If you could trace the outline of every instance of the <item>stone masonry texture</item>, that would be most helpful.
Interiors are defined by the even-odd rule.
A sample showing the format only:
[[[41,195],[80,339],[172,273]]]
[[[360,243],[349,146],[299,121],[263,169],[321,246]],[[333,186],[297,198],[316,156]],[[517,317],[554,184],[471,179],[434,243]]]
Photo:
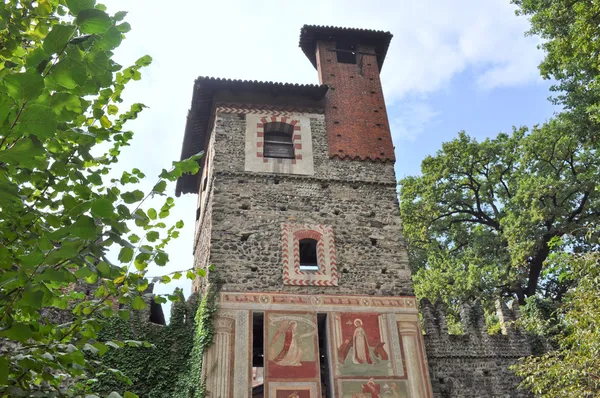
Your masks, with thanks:
[[[246,114],[218,113],[210,142],[214,147],[214,155],[211,159],[214,176],[208,184],[212,200],[208,202],[203,223],[207,227],[212,223],[209,243],[205,231],[199,234],[195,251],[198,266],[215,265],[215,271],[210,272],[211,277],[221,281],[223,291],[271,291],[340,294],[413,295],[407,254],[404,245],[398,213],[395,176],[392,162],[342,160],[329,157],[324,115],[312,113],[310,121],[313,140],[314,176],[307,176],[244,172],[244,147]],[[330,225],[334,230],[339,286],[283,286],[282,238],[281,223],[293,223]]]
[[[463,304],[461,308],[461,320],[465,333],[461,335],[448,335],[445,319],[445,311],[440,302],[435,305],[424,299],[420,304],[426,333],[424,338],[432,387],[435,397],[471,398],[480,397],[532,397],[527,391],[518,389],[521,380],[508,369],[520,358],[538,352],[543,344],[531,336],[519,333],[514,327],[514,322],[518,316],[518,309],[509,310],[503,304],[497,310],[504,334],[489,335],[484,319],[483,308],[477,303],[471,305]]]

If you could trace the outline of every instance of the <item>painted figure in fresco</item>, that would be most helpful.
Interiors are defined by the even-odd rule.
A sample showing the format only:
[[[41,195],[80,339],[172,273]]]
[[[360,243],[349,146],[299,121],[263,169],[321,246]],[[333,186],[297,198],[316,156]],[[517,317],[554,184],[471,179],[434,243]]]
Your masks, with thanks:
[[[300,398],[299,394],[298,396],[298,391],[296,391],[294,392],[287,397],[289,398]]]
[[[271,349],[271,360],[281,366],[301,366],[301,363],[303,352],[298,342],[303,338],[314,335],[313,331],[299,336],[297,329],[298,325],[296,321],[282,320],[279,324],[271,342],[271,346],[274,346],[281,336],[284,336],[283,346],[280,352],[276,356],[272,347]]]
[[[362,326],[363,324],[362,320],[358,318],[354,320],[355,331],[354,329],[353,340],[354,353],[352,359],[355,364],[373,364],[369,350],[369,346],[367,336],[365,331]]]
[[[352,339],[348,338],[342,343],[338,349],[338,356],[340,363],[344,363],[351,350],[349,349],[353,348],[352,359],[352,363],[359,365],[363,364],[372,365],[376,363],[377,359],[386,361],[389,360],[388,354],[384,347],[386,342],[381,341],[377,341],[374,347],[370,346],[366,330],[363,326],[364,322],[361,318],[356,318],[352,321],[349,321],[345,324],[354,326],[354,330],[352,334]]]
[[[373,378],[372,378],[370,379],[369,379],[366,385],[362,385],[363,389],[363,392],[366,393],[370,394],[370,398],[380,398],[381,386],[375,383]]]

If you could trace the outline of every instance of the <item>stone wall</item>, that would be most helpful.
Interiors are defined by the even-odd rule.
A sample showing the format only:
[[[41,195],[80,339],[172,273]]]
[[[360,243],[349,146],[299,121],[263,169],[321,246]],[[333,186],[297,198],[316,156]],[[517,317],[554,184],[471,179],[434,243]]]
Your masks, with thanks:
[[[509,370],[509,366],[515,363],[519,358],[533,354],[540,345],[532,337],[518,332],[514,327],[514,322],[518,316],[518,306],[515,302],[510,310],[504,305],[499,305],[497,311],[502,327],[502,334],[489,336],[483,310],[480,304],[468,305],[464,304],[461,308],[461,320],[465,333],[461,335],[448,335],[443,306],[437,302],[435,306],[425,299],[420,303],[426,333],[424,338],[433,392],[435,397],[531,397],[527,391],[517,389],[521,380]]]
[[[354,161],[329,158],[324,116],[320,114],[309,114],[313,145],[314,175],[275,174],[244,171],[246,115],[241,113],[218,113],[212,135],[214,142],[214,175],[212,188],[212,227],[210,243],[197,241],[196,256],[198,266],[213,264],[216,269],[210,276],[223,282],[222,291],[274,291],[340,294],[350,293],[393,296],[413,294],[407,255],[402,236],[397,204],[396,183],[392,162]],[[282,228],[283,223],[309,224],[331,226],[334,234],[339,282],[337,287],[283,285]],[[203,258],[210,249],[210,259],[207,263]]]

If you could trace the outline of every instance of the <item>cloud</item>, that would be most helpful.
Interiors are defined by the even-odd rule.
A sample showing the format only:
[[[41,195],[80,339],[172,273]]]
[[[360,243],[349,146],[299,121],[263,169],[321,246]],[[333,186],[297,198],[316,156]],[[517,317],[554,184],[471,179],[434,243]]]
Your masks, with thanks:
[[[391,111],[390,124],[394,142],[405,141],[413,142],[424,132],[426,127],[436,122],[439,113],[433,110],[431,106],[424,102],[414,102],[406,102]]]

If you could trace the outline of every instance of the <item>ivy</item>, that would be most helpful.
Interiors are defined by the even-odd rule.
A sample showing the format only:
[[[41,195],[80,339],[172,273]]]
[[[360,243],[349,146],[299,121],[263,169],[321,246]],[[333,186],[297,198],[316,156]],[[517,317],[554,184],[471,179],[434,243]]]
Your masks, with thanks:
[[[184,303],[182,297],[172,305],[170,321],[168,325],[159,325],[150,322],[148,311],[131,311],[131,319],[124,319],[117,317],[106,319],[103,329],[99,336],[102,341],[144,341],[151,343],[141,347],[125,346],[118,350],[112,350],[102,357],[102,362],[105,367],[118,369],[126,376],[128,380],[121,379],[110,373],[103,373],[94,381],[93,390],[102,394],[127,389],[141,397],[162,398],[170,398],[176,396],[179,386],[175,381],[183,374],[187,374],[194,341],[196,323],[194,317],[198,307],[197,295],[193,295]]]
[[[216,297],[219,290],[217,286],[209,286],[198,307],[196,314],[196,328],[194,336],[194,343],[188,366],[188,372],[180,377],[178,384],[178,391],[174,398],[205,398],[207,395],[206,384],[206,380],[202,378],[203,358],[206,351],[213,343],[213,332],[214,334],[213,322],[214,314],[217,309]]]

